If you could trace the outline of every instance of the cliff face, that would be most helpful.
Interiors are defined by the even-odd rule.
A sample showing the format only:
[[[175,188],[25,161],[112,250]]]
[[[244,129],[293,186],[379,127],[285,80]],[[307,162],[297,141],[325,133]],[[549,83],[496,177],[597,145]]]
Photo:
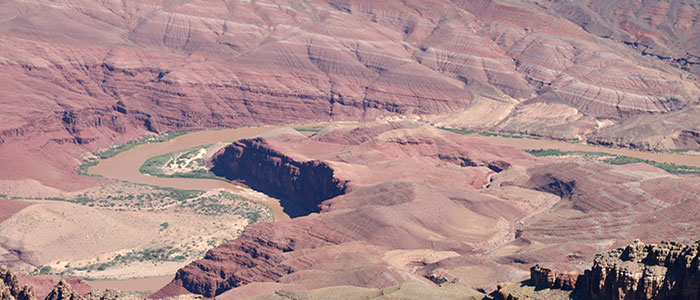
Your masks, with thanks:
[[[575,272],[561,272],[551,267],[536,265],[530,269],[531,278],[532,282],[535,286],[549,288],[557,288],[567,290],[574,290],[581,275]]]
[[[281,199],[285,211],[292,217],[301,216],[320,211],[319,204],[323,201],[345,193],[346,187],[346,181],[335,178],[333,169],[326,163],[316,160],[302,162],[293,159],[267,146],[266,142],[261,139],[249,139],[235,142],[223,149],[212,157],[211,162],[213,166],[212,170],[216,175],[223,176],[231,180],[242,180],[249,186]]]
[[[5,267],[0,267],[0,300],[36,300],[32,287],[25,286],[21,288],[18,279],[16,275]]]
[[[615,123],[635,115],[663,115],[697,105],[699,92],[693,72],[698,75],[697,25],[698,7],[676,3],[668,7],[630,4],[625,1],[581,1],[575,4],[520,0],[498,1],[310,1],[294,6],[274,0],[232,3],[202,1],[194,3],[147,1],[119,3],[94,1],[40,0],[31,2],[12,0],[2,2],[0,80],[0,120],[0,160],[8,171],[0,170],[0,178],[34,177],[55,186],[76,187],[70,174],[82,153],[150,132],[320,120],[368,120],[395,115],[453,115],[444,124],[533,134],[572,140],[596,130],[596,119]],[[665,132],[658,138],[669,141],[671,147],[699,147],[690,133],[684,133],[676,144]],[[25,171],[37,161],[59,174]],[[617,141],[612,132],[599,138],[601,142]],[[608,29],[599,32],[591,29],[592,24]],[[685,67],[668,66],[668,59]],[[641,137],[623,143],[639,144]],[[680,50],[668,45],[684,45]],[[697,110],[689,114],[697,120]],[[641,52],[631,51],[629,43]]]
[[[258,223],[248,226],[242,236],[210,251],[204,259],[196,261],[178,271],[177,278],[152,297],[159,298],[186,293],[195,293],[223,299],[262,293],[259,287],[307,289],[344,285],[383,288],[409,280],[421,280],[430,285],[454,282],[491,290],[499,282],[520,280],[527,271],[524,266],[537,263],[579,273],[560,272],[550,267],[533,270],[538,283],[554,294],[565,296],[587,285],[578,278],[584,264],[589,264],[603,246],[626,243],[620,236],[651,240],[655,235],[684,241],[697,236],[697,226],[686,228],[677,224],[698,224],[694,214],[700,199],[688,196],[700,192],[700,179],[672,176],[662,170],[643,164],[621,166],[596,163],[556,163],[531,156],[515,149],[489,144],[476,137],[458,135],[439,129],[402,124],[381,125],[365,124],[329,127],[309,136],[286,130],[264,134],[264,140],[246,140],[232,145],[217,156],[224,170],[236,170],[238,178],[250,176],[273,189],[288,191],[290,197],[298,197],[299,188],[309,188],[305,193],[323,193],[322,184],[336,188],[336,179],[349,182],[344,194],[322,201],[322,212],[282,222]],[[314,175],[324,174],[324,180],[305,181],[305,186],[280,180],[301,180],[304,170],[314,170],[300,161],[324,161],[335,170],[332,174],[316,170]],[[536,287],[525,293],[553,299]]]
[[[598,255],[591,270],[586,272],[588,284],[587,288],[591,299],[655,299],[659,300],[670,299],[700,299],[700,267],[699,258],[700,242],[687,245],[671,242],[663,242],[659,244],[646,244],[636,241],[629,246]]]
[[[516,300],[521,299],[574,299],[613,300],[700,300],[700,266],[699,259],[700,241],[687,245],[675,242],[662,242],[658,244],[645,244],[637,240],[628,246],[599,254],[595,258],[592,268],[582,275],[572,272],[560,272],[554,268],[537,265],[532,267],[530,280],[519,283],[508,283],[500,285],[496,294],[496,299]]]

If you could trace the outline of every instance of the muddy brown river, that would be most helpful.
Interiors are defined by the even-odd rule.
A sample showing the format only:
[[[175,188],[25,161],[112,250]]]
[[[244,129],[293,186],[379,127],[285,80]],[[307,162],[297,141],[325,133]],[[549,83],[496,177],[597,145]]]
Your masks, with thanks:
[[[148,158],[201,145],[211,144],[224,141],[233,141],[253,137],[257,135],[281,127],[275,126],[267,126],[265,127],[242,128],[206,131],[196,132],[180,136],[162,143],[143,144],[108,159],[100,160],[99,164],[88,169],[89,173],[100,175],[107,178],[117,179],[137,183],[188,190],[205,190],[221,188],[228,189],[238,193],[242,192],[247,188],[226,181],[213,179],[169,178],[156,177],[143,174],[138,171],[141,166]],[[270,197],[261,196],[254,199],[269,206],[275,220],[289,219],[288,215],[284,212],[278,200]]]
[[[195,132],[180,136],[165,142],[140,145],[128,151],[123,152],[111,158],[100,161],[98,165],[89,168],[89,172],[109,178],[117,179],[144,184],[182,189],[208,190],[218,188],[223,188],[238,192],[242,192],[248,188],[222,180],[191,178],[165,178],[149,176],[139,172],[140,166],[151,157],[197,146],[254,137],[259,134],[282,127],[284,126],[265,126],[263,127],[252,127]],[[633,157],[667,163],[700,167],[700,156],[677,153],[656,153],[589,145],[576,144],[542,139],[513,138],[486,136],[475,136],[478,138],[496,144],[510,146],[521,149],[556,149],[564,151],[581,151],[602,152]],[[255,199],[269,206],[276,221],[290,218],[280,205],[279,200],[261,195]],[[328,125],[328,123],[302,125],[306,127]]]
[[[246,187],[216,179],[180,178],[164,178],[145,175],[139,172],[140,166],[151,157],[197,146],[254,137],[259,134],[284,126],[266,126],[260,127],[203,131],[186,134],[165,142],[140,145],[128,151],[123,152],[110,159],[101,160],[98,165],[89,168],[89,173],[101,175],[105,177],[139,183],[171,188],[205,190],[219,188],[224,188],[237,192],[246,191]],[[700,167],[700,156],[675,153],[658,153],[644,152],[626,149],[616,149],[599,146],[575,144],[557,141],[484,136],[475,137],[496,144],[510,146],[521,149],[556,149],[564,151],[579,151],[602,152],[633,157],[661,162]],[[172,275],[138,279],[90,282],[90,286],[102,288],[117,288],[130,291],[140,291],[157,289],[165,285],[173,277]],[[271,209],[275,220],[289,219],[288,215],[284,212],[278,200],[261,194],[256,200],[268,205]],[[303,125],[306,127],[328,125],[327,123]]]

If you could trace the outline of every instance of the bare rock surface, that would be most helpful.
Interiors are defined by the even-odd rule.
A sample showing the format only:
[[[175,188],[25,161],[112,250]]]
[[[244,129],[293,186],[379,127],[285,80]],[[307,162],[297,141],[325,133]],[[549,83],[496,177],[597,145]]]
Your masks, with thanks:
[[[342,285],[384,288],[408,281],[437,286],[454,282],[491,291],[499,281],[521,281],[528,273],[528,267],[536,263],[551,266],[544,279],[548,286],[575,289],[579,275],[588,268],[596,253],[628,242],[630,236],[652,241],[667,238],[687,240],[697,235],[699,196],[697,178],[675,176],[645,164],[618,166],[596,163],[558,163],[533,157],[516,149],[489,144],[475,137],[459,135],[412,123],[393,124],[342,126],[322,130],[308,137],[283,130],[260,139],[243,140],[228,146],[211,159],[216,164],[221,164],[238,178],[256,176],[275,185],[262,187],[293,196],[299,186],[287,183],[275,184],[282,178],[292,182],[306,176],[316,183],[310,191],[322,191],[326,183],[332,188],[342,181],[344,188],[341,194],[318,202],[314,200],[301,206],[318,205],[318,210],[308,210],[300,217],[288,221],[254,224],[246,228],[242,236],[208,252],[205,257],[179,270],[174,281],[150,297],[159,298],[185,293],[190,293],[234,299],[267,293],[282,289],[303,290]],[[321,173],[297,167],[312,163],[326,166]],[[246,170],[243,165],[272,170],[264,173]],[[291,203],[314,199],[310,196],[290,199]]]
[[[0,223],[6,220],[26,207],[30,205],[30,203],[24,201],[12,200],[8,200],[0,199]]]
[[[80,300],[81,296],[76,292],[72,288],[65,280],[61,279],[46,297],[45,300]]]
[[[586,275],[589,286],[587,288],[592,299],[698,299],[700,295],[700,242],[689,244],[670,242],[663,242],[659,244],[646,244],[636,241],[626,247],[597,255],[592,268]]]
[[[700,288],[698,249],[700,242],[686,244],[682,243],[664,241],[658,244],[645,244],[637,239],[627,246],[596,255],[592,268],[580,275],[576,274],[576,285],[573,292],[570,285],[560,284],[560,282],[573,278],[571,273],[563,273],[553,268],[536,265],[531,268],[531,278],[520,283],[500,283],[497,291],[493,293],[496,299],[516,300],[521,299],[623,299],[638,300],[665,299],[691,300],[698,299]]]
[[[428,285],[416,283],[403,283],[403,284],[382,289],[372,289],[349,286],[332,287],[306,291],[290,290],[280,290],[273,293],[247,298],[245,299],[254,300],[290,300],[297,299],[320,300],[339,300],[343,299],[352,300],[368,299],[375,300],[402,299],[408,300],[433,299],[466,300],[478,300],[485,299],[485,294],[476,291],[466,286],[457,284],[449,284],[438,287],[433,287]]]
[[[551,267],[536,265],[530,268],[530,279],[535,286],[547,288],[556,288],[566,290],[574,290],[581,274],[574,272],[561,272]]]
[[[36,299],[34,295],[33,288],[25,285],[21,287],[17,277],[18,276],[4,266],[0,268],[0,299],[5,300],[34,300]]]
[[[76,176],[75,167],[87,152],[152,132],[280,123],[339,120],[372,120],[383,117],[417,115],[436,118],[440,124],[523,133],[569,140],[581,138],[599,129],[599,121],[615,124],[637,115],[664,115],[697,105],[700,94],[693,72],[697,73],[697,5],[681,1],[638,4],[625,1],[589,1],[576,4],[520,0],[486,1],[368,1],[360,0],[293,2],[270,0],[250,2],[161,2],[27,1],[13,0],[0,3],[0,84],[0,158],[2,179],[34,178],[49,186],[75,190],[98,183],[99,179]],[[624,145],[640,144],[645,138],[621,140]],[[677,138],[678,133],[663,133],[657,139]],[[693,132],[681,132],[680,140],[689,140]],[[668,144],[680,148],[686,141]],[[690,114],[697,119],[697,110],[689,110]]]

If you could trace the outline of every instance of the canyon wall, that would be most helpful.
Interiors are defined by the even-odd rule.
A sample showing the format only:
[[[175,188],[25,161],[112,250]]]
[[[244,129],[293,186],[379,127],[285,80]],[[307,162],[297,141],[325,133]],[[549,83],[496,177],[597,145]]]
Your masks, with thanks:
[[[500,285],[496,294],[496,299],[518,300],[523,299],[568,299],[619,300],[693,300],[700,299],[700,241],[688,244],[664,241],[658,244],[645,244],[637,240],[627,246],[597,254],[590,269],[581,274],[559,271],[554,268],[536,265],[531,268],[530,279],[521,283],[508,283]]]
[[[34,300],[36,299],[32,288],[27,286],[21,287],[18,280],[17,275],[12,272],[5,267],[0,267],[0,299],[5,300]]]
[[[78,177],[74,171],[82,156],[110,144],[117,144],[147,133],[250,125],[339,120],[374,120],[378,118],[419,115],[442,125],[529,134],[568,140],[584,139],[593,132],[636,116],[662,116],[682,110],[696,120],[700,94],[695,74],[697,24],[689,22],[700,15],[700,8],[692,5],[634,5],[616,0],[614,12],[631,20],[613,23],[606,1],[591,1],[591,7],[524,0],[482,1],[370,1],[358,0],[293,2],[270,0],[234,3],[201,1],[164,4],[158,1],[116,3],[88,1],[10,1],[0,3],[0,75],[0,147],[1,179],[35,178],[51,186],[74,188],[95,183],[95,179]],[[650,136],[620,137],[614,128],[603,132],[593,140],[625,146],[638,145],[654,149],[697,148],[697,127],[687,127],[688,121],[669,118]],[[636,43],[655,50],[639,53],[624,43]],[[683,64],[679,69],[657,56],[661,55]],[[674,34],[688,47],[676,46]]]
[[[244,140],[219,153],[221,162],[239,164],[228,169],[254,173],[269,167],[270,178],[258,176],[278,188],[277,179],[293,179],[300,162],[321,161],[333,169],[333,177],[346,184],[345,193],[322,201],[321,212],[280,222],[249,225],[241,237],[211,250],[204,259],[196,261],[178,271],[176,279],[151,297],[160,298],[186,293],[195,293],[223,299],[236,299],[282,289],[313,289],[342,285],[384,288],[410,280],[430,285],[457,283],[490,291],[500,282],[521,280],[530,272],[543,289],[564,297],[586,285],[580,281],[581,275],[600,250],[623,245],[632,237],[652,241],[660,236],[670,239],[687,240],[698,236],[696,211],[700,206],[700,179],[690,176],[676,176],[647,164],[611,165],[598,162],[554,161],[550,158],[535,157],[516,149],[490,144],[475,136],[460,135],[418,123],[399,122],[388,124],[333,125],[307,136],[290,129],[282,129],[265,134],[262,140]],[[528,270],[533,264],[541,264],[537,269]]]
[[[595,257],[592,269],[585,274],[588,285],[584,287],[592,299],[600,300],[607,299],[650,299],[662,300],[681,299],[700,299],[700,242],[689,244],[670,242],[663,242],[659,244],[644,244],[638,240],[626,247],[603,253]]]
[[[297,161],[269,147],[264,140],[258,138],[237,141],[221,150],[211,158],[211,162],[213,166],[211,170],[217,175],[232,180],[241,180],[251,187],[264,192],[269,195],[280,198],[285,211],[292,217],[301,216],[320,211],[319,204],[323,201],[345,193],[347,182],[334,177],[334,170],[327,164],[319,160],[303,161]]]

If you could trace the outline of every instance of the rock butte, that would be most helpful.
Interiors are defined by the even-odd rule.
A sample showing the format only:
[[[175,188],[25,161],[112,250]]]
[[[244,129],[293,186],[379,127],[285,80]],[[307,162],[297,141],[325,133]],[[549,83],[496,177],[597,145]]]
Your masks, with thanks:
[[[698,236],[697,215],[700,205],[700,178],[674,176],[645,164],[618,166],[595,163],[559,163],[537,158],[513,148],[489,144],[475,137],[458,135],[410,121],[391,124],[329,127],[309,137],[290,129],[281,129],[267,133],[258,138],[239,141],[223,149],[212,158],[213,168],[230,178],[269,183],[258,188],[288,195],[325,190],[340,191],[341,195],[325,194],[331,199],[290,198],[299,207],[308,209],[303,216],[287,221],[249,225],[241,237],[209,251],[205,257],[179,270],[173,281],[151,297],[156,298],[192,293],[225,299],[235,299],[281,289],[311,289],[342,285],[383,288],[410,281],[433,285],[452,281],[492,291],[500,281],[519,281],[533,263],[544,263],[565,271],[583,272],[596,253],[603,249],[628,243],[630,237],[653,241],[663,239],[688,240]],[[255,165],[266,172],[250,172],[246,165]]]
[[[371,120],[382,116],[419,115],[442,124],[521,133],[571,140],[579,138],[601,143],[652,149],[699,148],[698,76],[698,6],[686,1],[579,1],[575,4],[520,0],[488,1],[477,0],[443,1],[324,1],[294,2],[267,0],[250,2],[172,1],[102,2],[88,1],[10,1],[0,3],[0,86],[0,158],[2,179],[34,178],[50,186],[74,189],[95,184],[100,180],[78,176],[73,171],[83,154],[151,132],[321,120]],[[644,129],[650,121],[660,125],[652,131]]]

